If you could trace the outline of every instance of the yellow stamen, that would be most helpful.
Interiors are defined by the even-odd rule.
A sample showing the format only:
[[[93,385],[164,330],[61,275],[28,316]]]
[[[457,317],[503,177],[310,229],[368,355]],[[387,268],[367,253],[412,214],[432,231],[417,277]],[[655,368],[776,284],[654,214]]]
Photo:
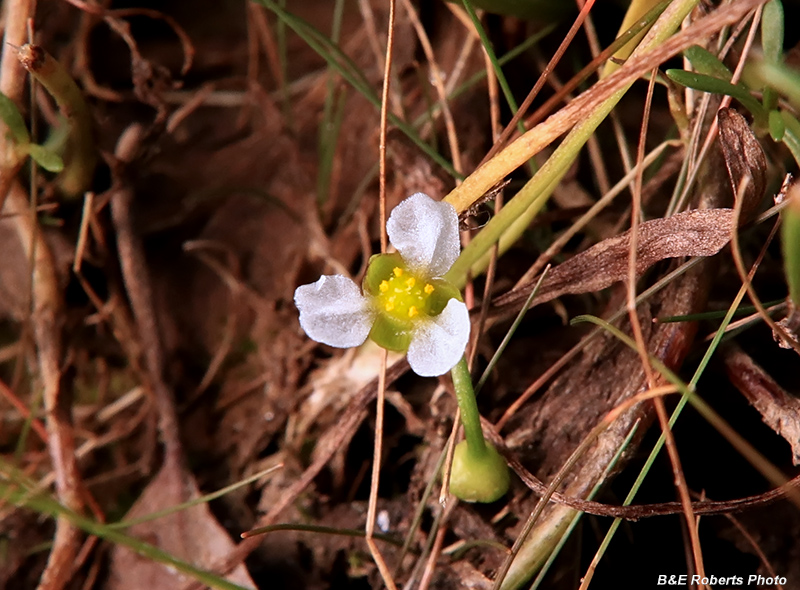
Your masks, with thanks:
[[[418,315],[418,311],[416,307],[415,306],[411,306],[410,308],[409,306],[408,314],[409,318],[412,318]]]
[[[380,283],[379,288],[380,292],[384,292],[388,291],[389,287],[388,281],[384,280]]]
[[[416,282],[414,277],[411,277],[406,280],[406,284],[408,287],[409,288],[413,288]]]
[[[390,300],[385,303],[385,309],[387,312],[391,312],[394,309],[395,305],[393,300]]]
[[[403,275],[403,269],[399,267],[395,267],[393,270],[394,275],[397,277],[399,277]]]
[[[424,292],[429,295],[434,291],[434,286],[430,284],[426,284],[424,288]]]

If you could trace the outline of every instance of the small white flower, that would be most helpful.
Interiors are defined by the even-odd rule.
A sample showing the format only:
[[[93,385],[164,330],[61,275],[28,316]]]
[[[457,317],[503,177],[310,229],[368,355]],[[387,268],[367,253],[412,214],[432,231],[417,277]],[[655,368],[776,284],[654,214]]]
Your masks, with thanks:
[[[317,341],[335,347],[346,348],[360,345],[369,337],[389,350],[406,351],[411,368],[420,376],[438,376],[450,370],[462,358],[470,332],[469,313],[457,289],[441,278],[450,268],[458,257],[460,249],[457,213],[449,203],[435,201],[423,193],[415,193],[394,208],[387,223],[387,233],[398,254],[373,255],[364,282],[364,294],[352,280],[341,275],[323,276],[315,283],[298,287],[295,292],[295,303],[300,312],[300,323],[308,336]]]

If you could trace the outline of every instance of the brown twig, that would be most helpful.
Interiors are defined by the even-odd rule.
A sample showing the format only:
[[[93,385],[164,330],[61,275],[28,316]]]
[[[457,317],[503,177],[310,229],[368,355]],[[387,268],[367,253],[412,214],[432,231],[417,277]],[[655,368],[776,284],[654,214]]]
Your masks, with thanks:
[[[70,391],[62,386],[62,326],[61,297],[52,254],[39,229],[35,214],[30,208],[25,190],[14,178],[21,162],[12,156],[13,147],[6,139],[3,143],[4,156],[0,174],[0,208],[10,215],[28,259],[33,261],[32,276],[32,306],[30,320],[32,324],[40,376],[43,387],[49,450],[56,478],[56,491],[60,502],[71,510],[82,512],[83,506],[71,424],[71,406]],[[35,11],[35,2],[31,0],[17,0],[6,5],[2,68],[0,75],[0,90],[14,102],[19,103],[23,93],[25,76],[21,65],[17,59],[17,48],[25,44],[27,35],[26,23]],[[55,590],[65,587],[71,574],[81,533],[64,518],[58,518],[52,548],[39,584],[41,590]]]
[[[178,469],[182,464],[182,453],[177,416],[170,391],[163,378],[164,358],[161,338],[153,302],[152,286],[145,261],[143,243],[134,229],[131,214],[131,208],[134,195],[132,189],[126,186],[118,186],[112,194],[110,201],[112,220],[115,228],[121,268],[124,283],[131,305],[142,347],[147,375],[152,388],[159,417],[159,428],[165,449],[165,464]],[[124,163],[131,161],[139,145],[143,131],[139,125],[133,125],[126,130],[119,139],[115,153],[117,159]]]

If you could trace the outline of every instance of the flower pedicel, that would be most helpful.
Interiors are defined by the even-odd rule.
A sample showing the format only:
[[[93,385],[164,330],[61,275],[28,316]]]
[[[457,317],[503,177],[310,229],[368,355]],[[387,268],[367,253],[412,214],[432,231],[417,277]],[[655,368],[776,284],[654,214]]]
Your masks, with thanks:
[[[368,337],[386,349],[406,353],[411,367],[419,376],[437,376],[452,371],[466,439],[457,445],[449,490],[462,500],[488,502],[499,499],[507,490],[509,483],[508,467],[497,451],[484,439],[468,369],[463,356],[470,333],[469,314],[458,289],[442,278],[459,256],[460,248],[457,212],[449,203],[436,201],[422,193],[415,193],[395,207],[387,222],[387,234],[397,253],[375,255],[371,259],[361,289],[350,279],[341,275],[325,275],[314,283],[298,287],[295,292],[295,303],[300,312],[300,324],[311,339],[335,347],[346,348],[361,345]]]

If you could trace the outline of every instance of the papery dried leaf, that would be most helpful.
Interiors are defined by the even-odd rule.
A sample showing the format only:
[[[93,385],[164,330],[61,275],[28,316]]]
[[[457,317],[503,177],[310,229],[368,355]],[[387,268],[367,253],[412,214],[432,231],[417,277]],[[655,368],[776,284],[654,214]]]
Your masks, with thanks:
[[[156,546],[175,557],[189,562],[203,569],[211,568],[217,559],[233,550],[234,543],[211,512],[207,504],[199,504],[154,520],[134,525],[127,530],[130,534]],[[113,548],[106,590],[130,590],[170,588],[180,588],[188,579],[172,567],[154,562],[137,554],[129,548],[118,545]],[[165,464],[153,480],[147,486],[125,518],[132,519],[172,507],[199,496],[197,485],[192,476],[180,468]],[[229,581],[247,588],[256,588],[244,565],[239,565],[226,576]]]
[[[739,199],[740,185],[747,179],[747,186],[743,189],[740,219],[740,224],[752,220],[760,205],[766,188],[766,160],[763,150],[744,117],[731,107],[718,110],[719,141],[728,171],[735,197]]]
[[[719,208],[684,212],[668,218],[651,220],[640,225],[637,246],[637,258],[636,271],[639,276],[652,265],[663,259],[692,256],[713,256],[730,240],[733,210]],[[551,270],[546,276],[532,305],[540,304],[566,294],[577,294],[601,290],[627,278],[630,248],[630,230],[618,236],[604,240]],[[526,300],[534,285],[535,281],[497,297],[493,302],[493,306],[505,308],[501,312],[518,308]]]

